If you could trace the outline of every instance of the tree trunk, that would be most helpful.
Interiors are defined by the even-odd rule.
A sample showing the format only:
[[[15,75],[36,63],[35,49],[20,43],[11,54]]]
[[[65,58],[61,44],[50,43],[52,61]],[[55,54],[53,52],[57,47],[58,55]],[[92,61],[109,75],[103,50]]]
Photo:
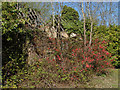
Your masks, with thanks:
[[[53,28],[55,26],[54,23],[54,18],[55,20],[54,14],[54,10],[53,3],[51,1],[52,11],[52,18]]]
[[[85,25],[86,23],[86,19],[84,11],[83,1],[82,3],[82,10],[84,21],[84,50],[86,50],[86,29]]]
[[[93,26],[93,22],[92,17],[90,13],[90,8],[89,10],[90,6],[89,8],[89,1],[88,3],[88,14],[91,22],[91,26],[90,37],[89,46],[91,46],[92,40],[92,36]]]

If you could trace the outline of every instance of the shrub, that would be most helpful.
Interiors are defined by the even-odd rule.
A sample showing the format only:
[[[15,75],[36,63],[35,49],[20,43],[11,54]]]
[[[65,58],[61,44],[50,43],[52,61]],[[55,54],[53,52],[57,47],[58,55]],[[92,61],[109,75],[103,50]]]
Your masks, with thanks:
[[[100,41],[105,41],[103,40],[107,41],[107,46],[106,47],[108,48],[106,48],[109,53],[110,51],[111,55],[111,59],[114,59],[112,63],[116,68],[119,68],[120,66],[120,59],[118,58],[120,58],[118,54],[119,52],[119,45],[120,41],[119,40],[119,36],[120,32],[119,31],[119,27],[115,25],[112,25],[109,27],[103,25],[98,27],[97,28],[95,32],[94,38],[99,38]]]
[[[26,64],[27,52],[27,48],[26,50],[27,46],[26,43],[29,39],[31,37],[30,32],[31,34],[30,30],[26,29],[25,26],[25,20],[22,18],[18,17],[18,13],[19,13],[21,9],[21,11],[25,13],[26,9],[24,8],[23,10],[22,7],[19,11],[17,8],[16,10],[16,4],[18,3],[14,2],[3,2],[2,5],[2,46],[3,44],[2,53],[2,78],[3,82],[2,82],[4,85],[4,81],[12,75],[15,75],[17,72],[18,71],[23,68]]]
[[[87,46],[85,51],[83,47],[79,47],[79,45],[76,49],[76,47],[72,48],[74,47],[68,49],[58,50],[59,49],[54,49],[54,52],[55,58],[51,57],[49,57],[46,59],[49,64],[51,65],[51,69],[53,70],[50,70],[55,72],[53,73],[57,73],[57,74],[60,79],[60,80],[66,82],[64,81],[72,80],[84,82],[90,77],[87,76],[91,76],[93,73],[98,74],[102,74],[106,73],[108,68],[112,67],[111,62],[111,60],[109,59],[111,56],[111,55],[106,49],[106,43],[108,43],[104,41],[100,42],[97,38],[92,44],[91,47]],[[66,54],[66,55],[63,54],[67,53]],[[68,53],[65,52],[70,52]]]

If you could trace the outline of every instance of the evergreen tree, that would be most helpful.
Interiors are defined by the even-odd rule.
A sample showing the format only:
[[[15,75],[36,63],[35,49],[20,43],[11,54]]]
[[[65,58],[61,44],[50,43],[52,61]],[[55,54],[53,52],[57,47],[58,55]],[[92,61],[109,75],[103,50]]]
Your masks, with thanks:
[[[71,32],[78,33],[79,29],[80,30],[79,26],[81,23],[79,20],[79,16],[78,12],[74,9],[70,7],[67,7],[66,4],[63,8],[61,16],[62,21],[61,19],[63,27],[67,32],[69,34],[73,33]]]

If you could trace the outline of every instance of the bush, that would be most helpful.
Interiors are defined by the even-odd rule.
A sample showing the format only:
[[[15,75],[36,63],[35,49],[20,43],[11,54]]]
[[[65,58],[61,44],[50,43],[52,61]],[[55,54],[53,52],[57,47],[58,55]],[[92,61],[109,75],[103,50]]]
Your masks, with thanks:
[[[25,83],[30,82],[30,86],[27,87],[29,87],[33,84],[35,88],[37,84],[41,85],[41,87],[49,87],[49,86],[54,84],[55,83],[69,83],[70,85],[71,81],[77,83],[85,83],[95,74],[99,75],[103,74],[107,74],[107,69],[112,67],[110,58],[111,56],[111,54],[106,50],[107,42],[103,41],[101,42],[97,39],[92,43],[91,47],[86,46],[86,51],[85,51],[83,46],[82,45],[78,46],[73,45],[67,46],[67,43],[71,44],[75,41],[67,40],[63,40],[62,42],[63,46],[60,50],[57,46],[61,43],[57,43],[57,45],[54,43],[57,39],[51,38],[50,37],[48,41],[50,45],[48,49],[47,47],[48,50],[54,52],[50,54],[45,58],[41,58],[37,60],[36,61],[33,65],[31,65],[27,71],[21,71],[16,75],[14,75],[10,78],[12,79],[7,79],[7,81],[6,85],[7,85],[10,87],[23,87],[19,84],[23,82]],[[35,83],[36,81],[37,79],[37,83]],[[50,46],[54,46],[53,47],[50,47]],[[21,78],[22,76],[22,80]]]
[[[118,54],[119,52],[119,42],[120,44],[119,39],[119,30],[118,26],[114,25],[109,26],[111,27],[103,26],[101,26],[97,27],[96,31],[95,32],[94,38],[99,38],[100,41],[104,41],[103,40],[107,41],[107,46],[106,47],[108,48],[106,48],[108,52],[110,52],[112,57],[110,58],[114,60],[113,61],[112,64],[117,68],[119,68],[120,66],[120,59],[118,58],[120,58]]]
[[[30,30],[26,29],[25,26],[25,20],[22,18],[18,17],[18,12],[19,14],[20,10],[25,13],[26,8],[22,9],[19,9],[21,10],[16,9],[16,4],[18,3],[14,2],[3,2],[2,5],[2,46],[3,44],[2,53],[2,77],[3,83],[2,81],[3,85],[4,85],[6,78],[7,80],[10,76],[14,75],[26,65],[27,51],[27,47],[26,43],[29,39],[30,40],[31,35],[29,34],[31,33]]]
[[[47,63],[48,61],[49,71],[56,73],[61,82],[66,82],[70,80],[72,80],[80,82],[84,82],[88,80],[92,74],[102,74],[107,73],[107,69],[112,67],[110,58],[111,56],[111,54],[106,50],[107,46],[105,41],[100,42],[97,38],[95,41],[94,40],[91,47],[87,46],[85,51],[83,47],[71,47],[73,46],[67,47],[70,49],[65,49],[61,50],[57,48],[54,48],[54,58],[52,55],[46,58]],[[66,48],[64,47],[63,47],[61,48]],[[63,43],[65,42],[64,40]],[[57,46],[59,46],[58,44]],[[49,49],[50,51],[50,48]]]

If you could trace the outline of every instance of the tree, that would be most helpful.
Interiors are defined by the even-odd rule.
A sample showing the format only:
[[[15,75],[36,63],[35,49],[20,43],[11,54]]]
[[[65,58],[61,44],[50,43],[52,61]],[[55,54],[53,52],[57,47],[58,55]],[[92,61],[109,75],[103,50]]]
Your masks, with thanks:
[[[18,13],[21,11],[25,13],[26,12],[25,9],[26,11],[25,7],[23,10],[22,8],[18,10],[16,7],[17,3],[15,2],[6,2],[2,3],[2,44],[4,47],[2,49],[2,68],[3,72],[2,73],[3,77],[3,81],[8,78],[8,76],[15,74],[17,71],[23,68],[24,68],[24,67],[26,63],[26,59],[27,53],[26,49],[25,45],[26,47],[26,42],[30,35],[30,31],[29,30],[25,28],[25,20],[22,18],[18,17]]]
[[[54,19],[55,19],[54,11],[54,7],[52,2],[51,1],[52,11],[52,19],[53,29],[55,25],[55,23],[54,25],[55,21]]]
[[[91,23],[91,24],[90,37],[89,45],[90,47],[92,42],[92,38],[93,26],[93,22],[92,17],[90,11],[89,7],[90,9],[89,4],[88,2],[88,12]]]
[[[86,49],[86,26],[85,28],[86,21],[86,17],[84,12],[84,8],[83,3],[82,1],[82,9],[81,7],[82,11],[84,20],[84,49]]]
[[[66,4],[63,8],[61,15],[61,22],[63,26],[64,30],[65,29],[69,35],[73,32],[75,33],[79,30],[78,23],[81,23],[79,21],[79,17],[78,12],[74,9],[70,7],[67,7]]]

